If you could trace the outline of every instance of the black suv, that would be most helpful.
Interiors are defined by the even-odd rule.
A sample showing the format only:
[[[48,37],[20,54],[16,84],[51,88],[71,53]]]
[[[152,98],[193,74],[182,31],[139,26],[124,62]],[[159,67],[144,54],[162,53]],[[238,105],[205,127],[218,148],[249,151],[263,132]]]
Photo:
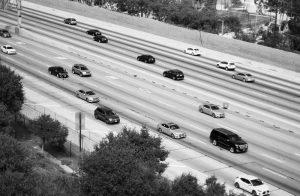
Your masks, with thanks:
[[[52,66],[54,67],[50,67],[49,66],[48,71],[51,75],[54,75],[59,78],[68,78],[68,74],[66,70],[62,67],[58,66]]]
[[[146,54],[142,55],[141,55],[137,57],[137,60],[140,61],[147,63],[155,63],[155,58],[154,57],[150,55],[144,55]]]
[[[92,29],[85,32],[89,35],[95,36],[100,35],[101,35],[101,32],[99,30],[95,29]]]
[[[226,129],[222,128],[216,128],[212,130],[210,136],[210,141],[211,141],[213,145],[217,146],[217,145],[227,149],[232,153],[237,152],[246,152],[248,149],[248,145],[241,137],[234,133]]]
[[[11,36],[11,35],[8,30],[2,29],[0,29],[0,35],[1,37],[10,38]]]
[[[105,123],[110,124],[116,124],[120,122],[120,119],[118,115],[111,109],[107,107],[103,106],[101,107],[97,107],[94,112],[94,114],[95,118],[105,122]]]
[[[166,77],[170,78],[174,80],[182,80],[184,79],[184,75],[182,71],[175,69],[172,70],[164,71],[163,74],[164,77]]]
[[[108,40],[105,36],[101,35],[98,35],[93,37],[94,41],[96,41],[102,43],[107,43],[108,41]]]

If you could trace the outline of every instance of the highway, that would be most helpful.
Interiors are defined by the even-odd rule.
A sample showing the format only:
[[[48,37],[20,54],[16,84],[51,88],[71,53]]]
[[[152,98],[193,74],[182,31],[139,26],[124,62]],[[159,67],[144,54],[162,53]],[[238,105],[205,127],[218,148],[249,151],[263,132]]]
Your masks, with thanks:
[[[74,96],[74,92],[80,88],[85,87],[92,89],[100,95],[100,104],[104,103],[119,113],[123,117],[139,124],[146,123],[155,132],[156,124],[165,121],[171,121],[176,123],[187,132],[188,138],[177,141],[178,143],[239,170],[258,176],[269,183],[295,195],[300,194],[300,131],[300,81],[286,76],[279,75],[275,76],[263,70],[256,69],[241,62],[237,62],[237,70],[250,72],[256,79],[256,83],[245,83],[231,78],[232,72],[216,68],[216,63],[222,59],[217,55],[213,58],[203,55],[199,57],[194,57],[183,53],[183,48],[165,46],[155,40],[146,40],[111,30],[107,27],[100,28],[97,24],[91,25],[91,20],[87,23],[79,21],[78,26],[71,26],[63,23],[64,18],[25,8],[23,12],[22,27],[28,32],[10,39],[0,38],[0,44],[11,44],[17,51],[17,55],[10,56],[1,54],[1,61],[38,80],[30,80],[24,79],[24,86],[58,101],[67,103],[85,112],[89,118],[93,118],[93,111],[97,104],[88,104]],[[209,137],[210,131],[217,127],[223,127],[239,134],[249,144],[249,152],[242,154],[233,154],[210,144]],[[215,119],[198,111],[199,104],[206,101],[221,105],[225,102],[230,103],[224,119]],[[93,76],[89,78],[82,78],[71,73],[71,66],[76,63],[86,64],[92,72]],[[184,81],[176,81],[162,77],[162,71],[175,68],[182,70],[186,76]],[[47,67],[58,65],[66,68],[70,77],[64,80],[51,76],[47,71]],[[109,40],[108,44],[94,42],[84,31],[95,28],[99,29]],[[0,13],[0,22],[14,25],[16,16],[14,12],[6,10]],[[156,59],[156,64],[147,64],[137,61],[135,57],[144,53],[151,53]],[[59,94],[41,87],[38,81],[45,83],[69,95],[67,100]],[[190,159],[183,162],[195,169],[202,165],[195,159]],[[131,112],[133,111],[143,118],[137,119]],[[178,158],[186,155],[178,153]]]

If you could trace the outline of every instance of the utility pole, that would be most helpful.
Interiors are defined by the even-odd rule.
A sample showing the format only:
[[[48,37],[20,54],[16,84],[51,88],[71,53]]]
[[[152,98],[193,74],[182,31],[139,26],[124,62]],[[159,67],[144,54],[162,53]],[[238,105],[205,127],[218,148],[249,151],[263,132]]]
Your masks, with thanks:
[[[21,11],[22,7],[21,4],[21,0],[16,0],[17,6],[17,18],[18,16],[17,21],[17,26],[16,33],[19,34],[21,26],[22,18]]]

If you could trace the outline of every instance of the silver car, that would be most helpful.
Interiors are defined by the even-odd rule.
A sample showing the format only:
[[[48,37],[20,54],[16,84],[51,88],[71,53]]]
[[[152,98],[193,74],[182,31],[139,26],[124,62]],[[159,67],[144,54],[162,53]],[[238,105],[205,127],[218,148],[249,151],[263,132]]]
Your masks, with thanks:
[[[77,97],[85,100],[90,103],[95,102],[99,102],[99,97],[91,90],[85,89],[81,89],[77,91],[76,90],[76,95]]]
[[[226,70],[226,71],[229,70],[235,70],[236,66],[235,67],[235,63],[226,61],[220,61],[222,62],[218,62],[216,66],[218,68],[222,68]]]
[[[157,128],[158,132],[163,133],[170,136],[174,139],[186,138],[186,133],[182,131],[178,125],[174,123],[170,122],[168,123],[162,123],[158,124]]]
[[[207,114],[215,118],[225,118],[225,114],[222,109],[218,106],[214,104],[208,103],[207,104],[203,104],[199,106],[199,110],[202,114],[203,113]]]
[[[81,77],[86,76],[91,76],[91,72],[90,71],[85,65],[81,64],[74,64],[72,67],[72,72],[73,74],[77,74],[81,76]]]
[[[1,50],[3,53],[10,54],[16,54],[16,51],[12,46],[8,45],[3,45],[2,47],[1,45]]]
[[[244,82],[254,82],[255,80],[253,76],[249,73],[243,72],[242,72],[232,75],[232,78],[235,79],[240,80]]]

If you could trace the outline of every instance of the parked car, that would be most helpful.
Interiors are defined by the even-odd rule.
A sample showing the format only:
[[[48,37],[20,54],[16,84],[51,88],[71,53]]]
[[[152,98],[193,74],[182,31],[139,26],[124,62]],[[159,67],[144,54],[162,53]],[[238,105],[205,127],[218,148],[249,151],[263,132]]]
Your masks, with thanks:
[[[108,43],[108,41],[107,37],[106,37],[102,35],[98,35],[93,37],[94,41],[96,41],[102,43]]]
[[[235,67],[235,63],[226,61],[220,61],[222,62],[218,62],[216,65],[217,68],[222,68],[226,70],[226,71],[229,70],[235,70],[236,66]]]
[[[92,29],[85,32],[89,35],[95,36],[100,35],[101,35],[101,32],[99,30],[95,29]]]
[[[16,51],[12,46],[8,45],[3,45],[2,47],[1,45],[1,50],[3,53],[10,54],[16,54]]]
[[[248,149],[248,144],[239,136],[235,133],[223,128],[215,128],[211,131],[210,136],[210,141],[211,141],[213,145],[222,147],[229,150],[231,153],[238,152],[246,152]]]
[[[199,106],[199,110],[202,114],[203,113],[207,114],[215,118],[225,118],[225,114],[223,110],[217,105],[209,103],[204,103]]]
[[[120,122],[120,119],[118,115],[111,109],[107,107],[103,106],[101,107],[97,107],[94,112],[94,114],[95,118],[105,122],[108,124],[115,124]]]
[[[91,90],[87,89],[81,89],[77,91],[76,90],[76,95],[77,97],[82,99],[90,103],[95,102],[99,102],[99,96],[97,96],[95,92]]]
[[[195,56],[200,56],[201,54],[199,49],[197,48],[188,48],[184,50],[184,53],[189,54]]]
[[[232,78],[235,79],[240,80],[244,82],[255,82],[255,80],[253,76],[249,73],[241,73],[243,72],[232,75]]]
[[[268,186],[262,181],[258,178],[254,176],[248,175],[242,175],[235,178],[234,184],[236,188],[239,188],[251,193],[252,195],[257,196],[265,196],[270,195],[270,191]]]
[[[11,35],[8,30],[4,29],[0,29],[0,36],[6,38],[10,38],[11,36]]]
[[[68,74],[67,72],[63,67],[59,66],[53,66],[48,68],[48,72],[52,75],[54,75],[59,78],[68,78]]]
[[[76,25],[77,25],[77,22],[75,18],[66,18],[64,21],[65,24]]]
[[[186,138],[186,133],[182,131],[178,125],[174,123],[170,122],[166,123],[162,123],[158,124],[157,128],[158,132],[166,134],[170,136],[174,139]]]
[[[182,80],[184,79],[184,75],[183,72],[177,69],[171,69],[173,70],[168,70],[163,72],[163,76],[166,77],[170,78],[174,80]]]
[[[81,76],[81,77],[86,76],[91,76],[91,72],[90,71],[85,65],[81,64],[74,64],[72,67],[72,72],[73,74],[77,74]]]
[[[138,55],[137,60],[140,61],[147,63],[155,63],[155,58],[153,56],[145,54],[139,56]]]

